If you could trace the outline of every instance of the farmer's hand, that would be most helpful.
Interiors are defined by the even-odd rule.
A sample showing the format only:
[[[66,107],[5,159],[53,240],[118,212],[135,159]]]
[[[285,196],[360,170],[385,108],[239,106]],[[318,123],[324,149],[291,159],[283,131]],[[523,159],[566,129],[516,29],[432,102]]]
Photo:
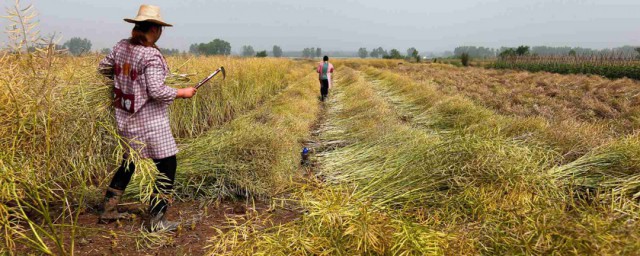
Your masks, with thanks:
[[[100,66],[98,70],[103,76],[111,80],[114,80],[114,72],[113,67],[109,66]]]
[[[189,88],[184,88],[178,89],[177,96],[175,97],[180,98],[189,98],[193,97],[196,94],[197,90],[196,88],[192,87],[187,87]]]

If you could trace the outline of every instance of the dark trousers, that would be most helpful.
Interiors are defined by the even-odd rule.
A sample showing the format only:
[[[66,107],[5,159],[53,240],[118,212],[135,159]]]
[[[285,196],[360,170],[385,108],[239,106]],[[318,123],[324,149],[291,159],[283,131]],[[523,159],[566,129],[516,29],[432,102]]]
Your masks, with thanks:
[[[329,80],[320,79],[321,87],[321,100],[324,101],[328,95],[329,89]]]
[[[150,211],[153,215],[165,211],[168,203],[166,196],[162,196],[157,194],[169,195],[172,191],[177,167],[176,155],[161,159],[153,159],[154,162],[158,171],[166,177],[157,177],[156,184],[154,191],[157,195],[152,197]],[[121,165],[111,181],[109,187],[118,190],[124,190],[129,183],[135,170],[135,164],[124,159]],[[110,197],[114,195],[108,191],[106,196]]]

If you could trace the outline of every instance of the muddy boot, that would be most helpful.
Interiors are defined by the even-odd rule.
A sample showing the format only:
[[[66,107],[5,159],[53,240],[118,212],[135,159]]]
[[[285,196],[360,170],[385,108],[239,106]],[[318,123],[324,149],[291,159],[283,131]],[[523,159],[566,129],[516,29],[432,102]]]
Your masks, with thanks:
[[[170,221],[166,219],[166,212],[168,205],[170,201],[167,195],[158,194],[152,196],[152,198],[149,213],[150,211],[150,217],[148,223],[146,227],[148,232],[152,232],[173,231],[177,229],[180,224],[179,222]]]
[[[98,222],[101,223],[106,224],[120,219],[124,219],[129,218],[129,214],[125,213],[119,213],[117,209],[118,204],[122,195],[124,191],[115,189],[109,187],[107,190],[104,201],[103,210],[99,218]]]

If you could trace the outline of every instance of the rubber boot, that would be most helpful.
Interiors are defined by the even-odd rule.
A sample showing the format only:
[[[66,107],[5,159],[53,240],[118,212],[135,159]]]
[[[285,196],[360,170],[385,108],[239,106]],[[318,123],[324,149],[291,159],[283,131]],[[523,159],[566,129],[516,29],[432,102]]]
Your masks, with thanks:
[[[103,223],[106,224],[120,219],[124,219],[129,218],[129,214],[125,213],[119,213],[117,209],[118,204],[124,191],[115,189],[108,187],[107,190],[104,201],[103,210],[99,218],[99,223]]]
[[[150,209],[150,216],[149,221],[147,227],[147,231],[151,232],[174,231],[179,227],[180,223],[174,221],[170,221],[166,219],[166,211],[168,207],[168,202],[171,200],[168,200],[166,195],[160,195],[158,196],[154,195],[152,197]]]

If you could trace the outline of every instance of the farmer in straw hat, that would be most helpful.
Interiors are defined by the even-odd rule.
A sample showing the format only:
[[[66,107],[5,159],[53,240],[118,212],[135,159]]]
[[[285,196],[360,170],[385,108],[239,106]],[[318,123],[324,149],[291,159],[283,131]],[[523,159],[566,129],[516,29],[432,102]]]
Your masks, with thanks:
[[[135,168],[132,156],[137,155],[143,158],[152,158],[160,174],[157,180],[149,211],[151,216],[147,227],[152,231],[161,230],[172,230],[178,227],[178,223],[166,220],[165,216],[173,186],[177,166],[176,155],[178,151],[170,127],[168,108],[175,98],[192,98],[197,91],[194,87],[177,89],[166,86],[164,82],[169,70],[167,63],[156,45],[164,27],[172,26],[164,21],[160,15],[159,6],[141,5],[136,18],[123,20],[134,24],[131,38],[122,40],[116,44],[111,53],[100,62],[99,68],[101,72],[114,80],[114,103],[118,134],[127,142],[130,148],[125,154],[123,162],[113,177],[105,195],[104,210],[99,219],[104,223],[127,217],[117,211],[117,206],[124,190],[130,181]]]

